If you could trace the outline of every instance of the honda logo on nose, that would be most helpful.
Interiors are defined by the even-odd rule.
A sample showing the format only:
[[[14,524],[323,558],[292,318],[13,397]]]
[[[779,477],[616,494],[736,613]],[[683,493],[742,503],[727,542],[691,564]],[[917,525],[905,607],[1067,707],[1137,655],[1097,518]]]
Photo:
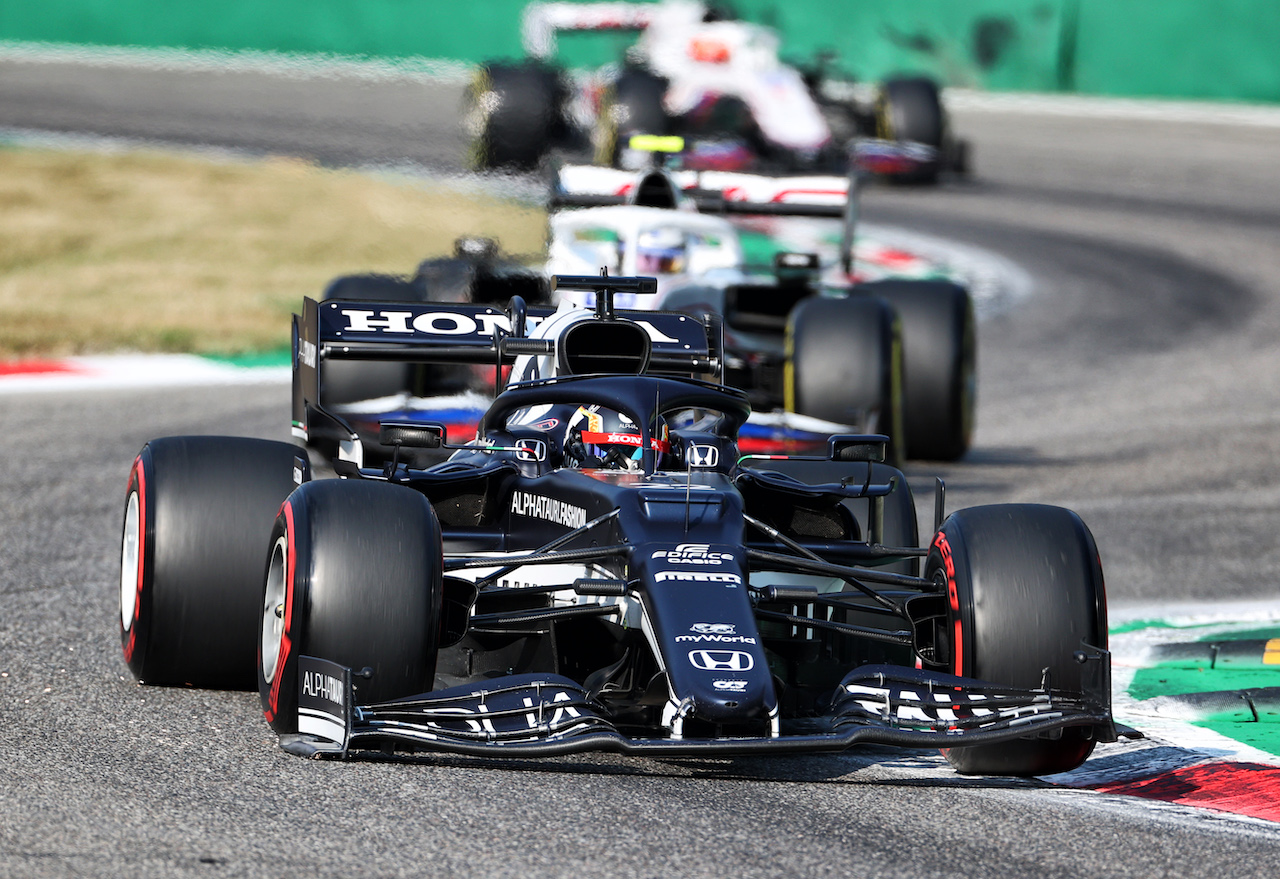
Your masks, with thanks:
[[[754,667],[753,657],[748,653],[740,651],[694,650],[688,653],[689,660],[694,667],[702,670],[713,671],[748,671]]]

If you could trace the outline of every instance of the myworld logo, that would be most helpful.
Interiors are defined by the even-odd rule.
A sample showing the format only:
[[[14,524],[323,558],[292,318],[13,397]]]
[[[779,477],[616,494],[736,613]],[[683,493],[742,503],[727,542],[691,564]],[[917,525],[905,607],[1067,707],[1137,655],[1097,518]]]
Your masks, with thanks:
[[[756,638],[737,634],[735,624],[717,623],[694,623],[689,630],[695,634],[676,635],[675,641],[681,643],[756,644]]]

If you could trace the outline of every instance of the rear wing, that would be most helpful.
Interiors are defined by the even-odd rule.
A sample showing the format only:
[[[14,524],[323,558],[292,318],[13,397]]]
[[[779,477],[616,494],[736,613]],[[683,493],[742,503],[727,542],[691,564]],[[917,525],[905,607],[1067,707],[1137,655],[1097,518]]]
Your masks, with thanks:
[[[512,365],[520,355],[557,355],[558,338],[528,338],[527,331],[556,312],[550,307],[528,307],[516,296],[506,311],[485,304],[421,302],[378,302],[334,299],[321,302],[305,297],[301,314],[293,315],[293,435],[308,441],[317,429],[338,442],[353,441],[355,434],[341,417],[320,405],[325,363],[334,360],[353,360],[451,364]],[[637,324],[650,338],[647,372],[679,375],[722,374],[722,361],[719,320],[704,321],[676,312],[618,310],[601,319],[623,319]]]
[[[700,211],[748,214],[843,217],[853,185],[849,177],[823,175],[778,177],[734,172],[675,170],[662,172],[685,198],[691,200]],[[635,204],[650,174],[593,165],[566,165],[559,169],[551,197],[552,207],[578,207]]]
[[[556,54],[556,34],[562,31],[615,31],[619,30],[640,31],[649,26],[658,11],[654,3],[616,2],[534,2],[527,5],[522,18],[522,42],[527,55],[538,58],[547,58]]]
[[[664,186],[671,190],[670,196],[661,195],[660,201],[691,207],[702,213],[765,216],[827,218],[840,220],[842,224],[841,265],[846,274],[852,271],[854,242],[863,176],[855,169],[847,175],[773,176],[735,172],[653,169],[642,173],[600,166],[567,165],[560,168],[554,181],[549,205],[551,209],[651,204],[652,195]]]

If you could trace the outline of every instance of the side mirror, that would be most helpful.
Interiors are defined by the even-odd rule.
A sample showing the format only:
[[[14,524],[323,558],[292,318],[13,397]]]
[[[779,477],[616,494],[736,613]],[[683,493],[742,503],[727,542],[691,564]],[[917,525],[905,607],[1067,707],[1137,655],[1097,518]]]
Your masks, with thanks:
[[[380,422],[379,442],[384,445],[395,447],[434,449],[446,446],[447,440],[446,428],[441,424],[404,422]]]
[[[828,458],[834,461],[853,461],[883,463],[886,458],[886,448],[889,438],[882,435],[835,435],[830,438]]]

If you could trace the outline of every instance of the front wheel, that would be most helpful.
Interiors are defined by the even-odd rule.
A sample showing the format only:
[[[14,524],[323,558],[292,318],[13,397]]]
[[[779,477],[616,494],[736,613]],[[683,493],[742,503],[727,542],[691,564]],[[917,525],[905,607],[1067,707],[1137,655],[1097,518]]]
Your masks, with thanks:
[[[924,574],[947,588],[950,610],[939,653],[954,674],[1012,687],[1039,688],[1047,671],[1053,689],[1084,692],[1084,668],[1074,658],[1083,643],[1105,650],[1108,640],[1104,581],[1096,545],[1086,525],[1074,512],[1058,507],[1028,504],[1006,504],[969,508],[952,514],[934,538]],[[964,774],[1031,776],[1066,772],[1079,766],[1094,749],[1092,730],[1068,727],[1058,739],[1026,738],[994,745],[951,748],[944,752],[952,767]]]
[[[298,656],[306,655],[335,662],[358,673],[369,668],[371,676],[353,681],[355,701],[368,704],[430,691],[433,683],[441,618],[443,562],[440,525],[430,504],[423,495],[403,486],[347,480],[327,480],[305,484],[287,498],[276,519],[260,602],[259,692],[266,719],[277,733],[298,732]]]

